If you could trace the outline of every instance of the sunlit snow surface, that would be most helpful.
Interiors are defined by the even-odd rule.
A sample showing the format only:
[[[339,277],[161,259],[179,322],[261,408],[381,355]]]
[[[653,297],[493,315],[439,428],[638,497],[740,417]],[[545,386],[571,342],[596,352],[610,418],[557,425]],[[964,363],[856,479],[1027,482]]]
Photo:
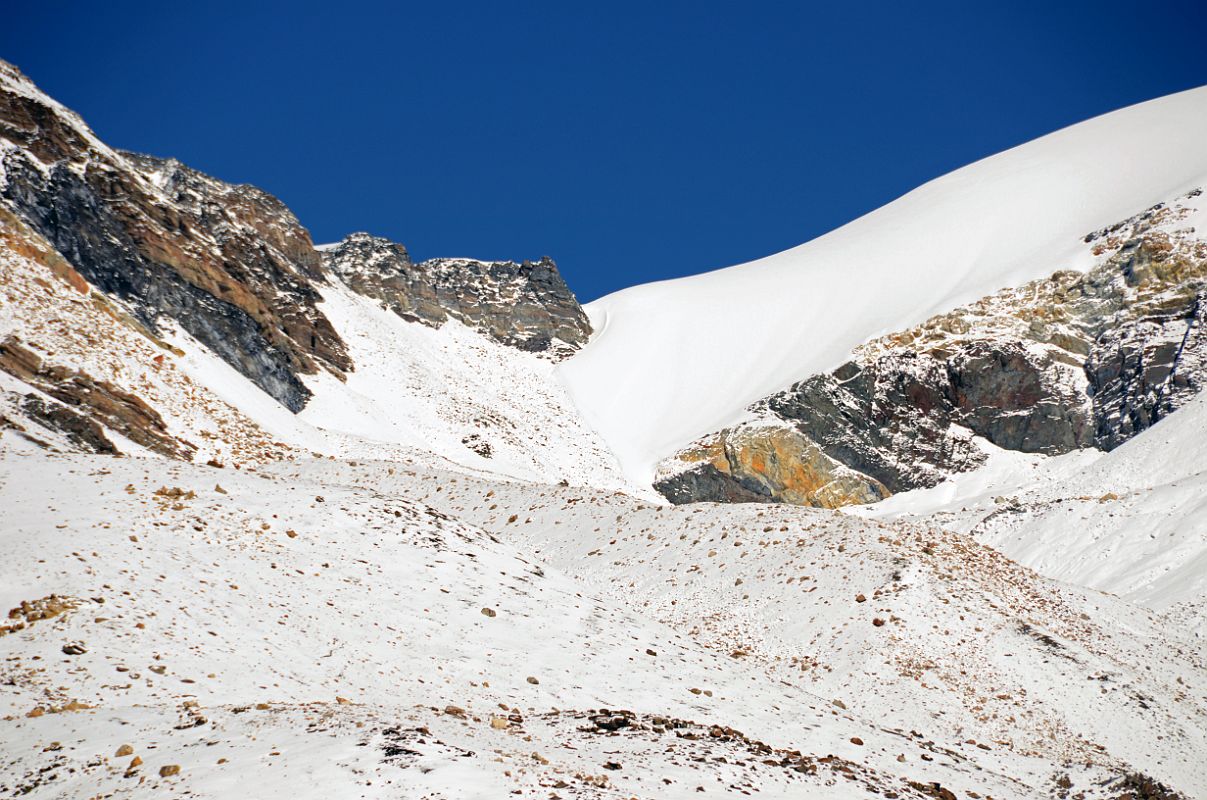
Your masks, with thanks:
[[[935,797],[934,782],[965,798],[1052,798],[1067,784],[1087,798],[1117,798],[1117,776],[1138,769],[1196,798],[1207,795],[1207,689],[1203,445],[1207,443],[1207,400],[1200,399],[1107,456],[1088,452],[1052,460],[994,450],[985,470],[850,513],[767,505],[666,506],[641,496],[652,461],[784,384],[835,364],[857,343],[990,291],[1061,268],[1080,267],[1080,235],[1205,182],[1206,96],[1201,89],[1107,116],[957,172],[810,245],[740,268],[624,292],[591,305],[598,332],[588,350],[562,366],[488,341],[453,322],[437,330],[406,322],[335,283],[323,287],[323,306],[357,364],[345,383],[325,374],[305,377],[315,397],[295,417],[183,332],[164,330],[169,350],[20,251],[0,251],[0,333],[34,343],[49,360],[131,389],[163,414],[168,431],[197,445],[196,465],[155,458],[113,434],[125,458],[50,452],[7,428],[0,440],[0,609],[57,595],[71,607],[44,620],[15,615],[0,640],[0,794],[36,797],[406,798],[591,797]],[[31,387],[0,373],[5,415]],[[62,436],[31,426],[54,449],[71,450]],[[600,727],[620,709],[630,725]]]
[[[987,466],[975,472],[956,476],[934,488],[903,493],[874,505],[845,509],[848,513],[882,519],[923,519],[971,534],[1019,562],[1049,576],[1109,592],[1160,610],[1184,603],[1198,608],[1193,626],[1207,634],[1207,607],[1200,602],[1207,593],[1207,461],[1207,396],[1202,396],[1112,452],[1081,451],[1054,459],[994,449]]]
[[[5,690],[0,695],[3,788],[39,797],[156,796],[171,789],[206,797],[501,797],[513,791],[542,799],[561,781],[563,797],[682,797],[753,792],[769,797],[861,797],[872,787],[916,798],[907,781],[939,782],[962,796],[1045,797],[1060,774],[1093,797],[1126,765],[1196,792],[1207,788],[1207,767],[1192,755],[1207,748],[1207,666],[1197,639],[1159,615],[1110,597],[1042,578],[957,534],[900,524],[892,528],[829,511],[779,506],[660,507],[609,492],[488,480],[408,462],[302,459],[245,470],[207,468],[157,459],[59,455],[19,445],[0,452],[0,491],[6,499],[0,583],[6,605],[56,594],[78,600],[76,609],[0,638]],[[609,735],[591,722],[599,708],[632,710],[638,726]],[[780,765],[788,750],[822,761],[812,775]],[[657,716],[689,720],[691,726],[657,732]],[[125,743],[143,762],[136,770],[114,753]],[[759,741],[779,753],[755,751],[746,741]],[[172,764],[181,774],[160,778],[159,769]],[[607,792],[586,781],[607,777]]]
[[[652,481],[655,464],[695,438],[734,421],[748,404],[805,377],[837,367],[855,346],[875,336],[904,328],[1002,288],[1049,275],[1056,270],[1089,267],[1082,236],[1207,182],[1207,87],[1141,104],[1081,123],[946,175],[819,239],[758,261],[705,274],[623,290],[586,306],[597,333],[585,351],[560,369],[586,421],[601,433],[634,483]]]

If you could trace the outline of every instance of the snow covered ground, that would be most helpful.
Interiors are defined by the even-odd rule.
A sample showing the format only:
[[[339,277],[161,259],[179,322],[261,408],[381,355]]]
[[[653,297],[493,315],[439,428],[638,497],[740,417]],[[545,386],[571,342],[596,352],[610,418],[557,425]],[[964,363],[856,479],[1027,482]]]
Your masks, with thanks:
[[[567,482],[612,489],[629,488],[610,452],[599,437],[584,424],[557,377],[552,361],[502,345],[451,319],[435,330],[405,320],[338,283],[324,288],[323,311],[341,333],[356,366],[345,384],[323,372],[308,381],[315,395],[300,417],[320,429],[349,434],[344,451],[353,455],[368,442],[403,445],[415,451],[428,451],[474,470],[545,483]]]
[[[996,450],[985,468],[953,479],[934,488],[903,493],[874,505],[845,509],[850,514],[881,519],[914,519],[965,532],[1025,565],[1051,577],[1108,592],[1158,610],[1189,603],[1196,608],[1190,624],[1207,635],[1207,608],[1200,602],[1207,593],[1207,467],[1201,458],[1207,443],[1207,396],[1200,395],[1187,406],[1112,452],[1083,451],[1053,458]]]
[[[1197,794],[1207,786],[1198,752],[1207,747],[1207,668],[1200,651],[1159,616],[1106,596],[1052,583],[953,533],[861,521],[839,513],[784,507],[717,506],[665,508],[613,493],[481,479],[416,463],[302,459],[234,470],[193,466],[160,459],[59,455],[16,444],[0,453],[0,490],[7,501],[0,584],[7,607],[55,596],[68,608],[0,637],[2,791],[56,797],[175,792],[206,796],[329,796],[335,791],[373,797],[634,796],[672,797],[752,792],[771,797],[929,796],[921,789],[936,781],[962,797],[1046,797],[1064,775],[1089,797],[1110,796],[1104,785],[1133,768]]]

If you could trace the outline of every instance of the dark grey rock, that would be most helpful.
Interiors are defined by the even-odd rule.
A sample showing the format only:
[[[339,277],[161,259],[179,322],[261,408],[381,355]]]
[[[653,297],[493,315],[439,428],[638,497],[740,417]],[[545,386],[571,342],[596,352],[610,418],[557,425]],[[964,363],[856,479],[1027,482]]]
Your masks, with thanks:
[[[18,409],[30,419],[45,428],[63,434],[69,442],[84,452],[108,455],[120,455],[120,451],[107,437],[102,426],[86,415],[59,402],[47,400],[33,393],[27,393],[20,400]]]
[[[451,317],[502,343],[526,351],[565,356],[585,344],[591,333],[588,319],[551,259],[546,257],[536,262],[484,261],[469,259],[433,259],[414,264],[403,245],[357,232],[323,254],[326,267],[356,292],[375,299],[405,320],[438,327]]]
[[[697,465],[677,474],[656,481],[653,488],[675,505],[706,501],[710,502],[743,503],[749,502],[768,503],[776,501],[761,485],[722,472],[712,465],[707,463]]]
[[[1109,451],[1151,426],[1182,406],[1198,393],[1207,379],[1207,335],[1203,294],[1198,294],[1181,306],[1168,309],[1167,313],[1132,321],[1107,331],[1095,344],[1086,365],[1094,407],[1095,445]]]
[[[245,310],[191,283],[175,267],[147,256],[144,242],[135,241],[127,222],[86,179],[88,174],[103,184],[108,177],[92,167],[83,177],[63,163],[53,165],[46,177],[19,153],[8,153],[3,162],[8,177],[2,195],[31,227],[46,238],[95,288],[125,302],[135,316],[151,330],[159,330],[163,318],[175,320],[180,326],[293,412],[299,411],[311,394],[297,377],[299,366],[287,351],[267,339],[262,328]]]

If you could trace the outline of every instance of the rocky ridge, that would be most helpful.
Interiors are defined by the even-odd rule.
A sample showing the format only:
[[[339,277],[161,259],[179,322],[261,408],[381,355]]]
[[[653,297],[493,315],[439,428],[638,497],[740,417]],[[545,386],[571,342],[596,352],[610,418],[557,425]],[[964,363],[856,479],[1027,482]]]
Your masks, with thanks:
[[[11,336],[0,342],[0,369],[29,384],[59,402],[53,405],[35,393],[27,393],[20,402],[23,411],[42,425],[63,433],[75,444],[88,451],[113,455],[121,453],[103,432],[105,428],[115,431],[137,444],[162,455],[188,460],[197,449],[195,445],[171,435],[164,420],[157,411],[138,396],[123,390],[108,381],[96,379],[84,371],[60,365],[48,364],[36,353],[22,345],[16,337]]]
[[[546,256],[536,262],[487,261],[441,258],[414,263],[403,245],[364,233],[356,233],[323,251],[324,266],[356,292],[377,300],[401,318],[438,328],[451,317],[499,342],[526,351],[565,357],[587,342],[592,330],[585,314],[551,259]]]
[[[166,355],[183,355],[167,341],[196,340],[291,412],[300,412],[313,397],[320,371],[345,382],[354,365],[350,348],[321,305],[335,281],[386,305],[405,320],[437,328],[451,317],[493,340],[524,351],[561,358],[584,344],[591,331],[587,318],[550,259],[521,263],[439,258],[412,265],[404,247],[356,233],[327,255],[316,249],[307,230],[279,199],[253,186],[230,184],[168,159],[114,150],[98,139],[80,117],[48,97],[13,66],[0,61],[0,241],[14,257],[3,260],[5,283],[15,290],[24,285],[22,271],[48,269],[108,315],[160,345]],[[122,407],[141,402],[148,413],[135,437],[109,425],[118,418],[86,402],[67,408],[41,384],[28,384],[6,400],[14,425],[52,426],[33,438],[70,428],[67,444],[94,451],[118,450],[107,431],[171,457],[188,458],[197,451],[167,432],[160,415],[171,418],[176,410],[147,403],[146,387],[107,382],[104,369],[96,378],[126,398]],[[61,346],[56,336],[31,339],[25,323],[9,327],[25,347],[51,354]],[[32,307],[38,301],[23,288],[10,299]],[[38,397],[19,400],[32,387]],[[22,382],[31,376],[7,371]]]
[[[103,145],[78,117],[40,92],[15,68],[3,63],[0,74],[0,196],[13,211],[50,242],[90,284],[125,304],[151,330],[163,330],[170,319],[288,408],[299,411],[310,394],[298,376],[324,368],[340,375],[352,367],[340,338],[317,307],[319,296],[312,282],[322,279],[308,233],[284,206],[254,187],[224,184],[172,163],[143,157],[130,158]]]
[[[1066,270],[935,317],[914,328],[870,341],[834,372],[808,378],[753,405],[753,419],[706,438],[661,464],[655,488],[673,502],[754,500],[834,507],[877,500],[892,493],[936,485],[951,474],[979,468],[987,456],[978,439],[1007,450],[1057,455],[1084,448],[1112,449],[1188,402],[1207,380],[1203,298],[1207,287],[1207,244],[1194,230],[1202,206],[1201,189],[1084,237],[1098,263],[1085,273]],[[798,469],[801,464],[814,465],[814,472],[843,479],[820,481]],[[769,444],[784,440],[786,427],[798,441],[786,450]],[[726,451],[724,460],[707,455]]]

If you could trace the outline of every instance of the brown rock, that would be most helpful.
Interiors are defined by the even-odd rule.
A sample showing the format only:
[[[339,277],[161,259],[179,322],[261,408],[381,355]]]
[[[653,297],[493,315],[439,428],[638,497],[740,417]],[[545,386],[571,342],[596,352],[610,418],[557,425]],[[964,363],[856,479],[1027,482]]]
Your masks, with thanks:
[[[105,454],[118,454],[118,450],[104,434],[103,426],[119,433],[138,444],[163,455],[188,461],[195,447],[172,436],[160,414],[141,398],[105,381],[101,381],[78,369],[48,364],[12,336],[0,343],[0,370],[7,372],[34,386],[59,403],[51,402],[32,394],[25,396],[21,409],[42,425],[63,433],[76,445],[88,451]]]

